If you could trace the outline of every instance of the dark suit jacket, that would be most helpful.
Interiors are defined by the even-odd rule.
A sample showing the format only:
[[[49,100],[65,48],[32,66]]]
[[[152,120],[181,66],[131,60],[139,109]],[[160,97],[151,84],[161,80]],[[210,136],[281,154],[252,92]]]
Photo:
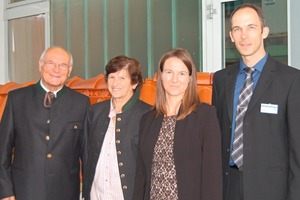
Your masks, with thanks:
[[[174,159],[177,179],[178,191],[178,196],[180,200],[221,200],[222,192],[221,157],[221,136],[216,113],[214,108],[203,103],[199,105],[199,108],[184,119],[176,122],[174,140]],[[151,181],[151,170],[154,147],[158,138],[163,118],[162,116],[155,118],[155,111],[150,111],[141,118],[140,129],[140,138],[137,162],[137,170],[133,200],[149,200]]]
[[[139,91],[123,106],[122,113],[116,114],[116,142],[118,139],[121,143],[116,143],[116,151],[119,152],[118,156],[119,170],[123,193],[125,200],[132,200],[133,188],[135,175],[136,159],[138,143],[138,133],[139,129],[138,126],[141,116],[145,113],[150,110],[151,106],[138,99],[139,95]],[[109,100],[92,105],[89,112],[86,125],[88,136],[88,160],[84,180],[84,190],[83,195],[85,200],[89,200],[91,189],[95,174],[95,172],[102,146],[108,127],[110,120],[109,116],[110,108],[110,100]]]
[[[244,200],[300,200],[300,123],[299,119],[300,111],[300,71],[277,62],[269,55],[259,80],[254,91],[246,113],[244,119],[243,133],[244,141],[243,187],[244,189]],[[230,151],[229,151],[231,135],[232,115],[234,91],[239,65],[237,64],[214,74],[213,93],[213,105],[216,106],[222,133],[222,140],[224,195],[225,200],[228,183],[228,172]],[[261,113],[262,104],[269,104],[278,105],[278,114]]]
[[[58,93],[50,109],[44,107],[43,103],[45,94],[39,83],[9,92],[7,102],[0,126],[0,198],[11,196],[16,196],[16,200],[75,200],[79,199],[80,189],[80,181],[79,177],[80,167],[80,158],[84,158],[85,139],[83,133],[83,126],[89,103],[89,98],[74,91],[65,86]],[[14,147],[14,158],[11,165],[12,150]]]

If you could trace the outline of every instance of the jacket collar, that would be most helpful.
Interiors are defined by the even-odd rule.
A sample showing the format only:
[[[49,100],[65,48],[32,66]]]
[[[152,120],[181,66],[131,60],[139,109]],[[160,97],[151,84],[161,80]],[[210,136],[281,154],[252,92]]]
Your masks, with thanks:
[[[128,110],[133,107],[138,100],[139,100],[140,94],[140,90],[141,86],[138,86],[135,91],[131,98],[126,102],[122,108],[122,112],[124,112]]]
[[[251,99],[249,103],[248,110],[252,109],[259,99],[265,92],[268,88],[272,81],[275,76],[275,73],[277,69],[277,65],[275,60],[269,55],[268,54],[268,58],[263,69]],[[232,114],[233,106],[234,90],[238,72],[239,72],[239,65],[238,63],[234,65],[229,67],[227,73],[225,82],[226,98],[228,113],[229,117],[232,122],[232,118],[233,112]]]
[[[45,90],[41,85],[41,80],[39,80],[35,85],[35,86],[39,92],[43,95],[45,95],[47,91],[45,91]],[[65,90],[66,88],[65,84],[61,89],[57,92],[56,97],[60,96]]]

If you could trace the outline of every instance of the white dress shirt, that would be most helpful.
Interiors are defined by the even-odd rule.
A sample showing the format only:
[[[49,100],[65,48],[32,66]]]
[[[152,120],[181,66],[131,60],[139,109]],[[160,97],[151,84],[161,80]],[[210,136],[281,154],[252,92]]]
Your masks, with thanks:
[[[115,110],[114,110],[111,101],[111,109],[109,114],[110,120],[109,126],[105,136],[96,168],[94,179],[91,190],[90,197],[91,200],[124,200],[124,198],[122,190],[117,158],[115,138],[115,125],[113,119],[116,115]]]

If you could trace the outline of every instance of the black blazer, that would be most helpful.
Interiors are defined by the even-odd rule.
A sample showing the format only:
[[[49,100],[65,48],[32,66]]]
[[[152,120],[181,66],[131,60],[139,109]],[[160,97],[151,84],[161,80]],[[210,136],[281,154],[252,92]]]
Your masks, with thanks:
[[[43,103],[44,101],[45,91],[41,88],[40,83],[33,85],[12,91],[8,94],[8,98],[1,122],[0,127],[0,198],[11,196],[15,196],[19,200],[44,200],[48,199],[65,200],[74,200],[79,198],[80,192],[80,159],[85,160],[85,152],[86,138],[83,134],[83,129],[84,121],[89,105],[89,98],[64,86],[58,93],[50,109],[44,107]],[[11,166],[12,147],[14,150],[14,158]]]
[[[195,112],[193,112],[184,119],[176,122],[174,141],[174,159],[177,177],[178,193],[179,200],[221,200],[222,192],[221,157],[221,144],[220,131],[215,110],[212,106],[202,103]],[[150,111],[141,118],[140,129],[140,138],[137,162],[137,170],[133,200],[149,200],[151,181],[151,170],[154,146],[155,146],[162,123],[163,116],[155,117],[155,111]]]
[[[269,55],[253,94],[244,118],[244,153],[243,176],[244,200],[293,200],[300,199],[300,124],[299,120],[300,110],[300,72],[294,68],[285,65],[275,60]],[[229,149],[230,145],[231,135],[232,115],[234,91],[239,65],[237,64],[217,72],[214,74],[213,93],[213,105],[216,106],[222,133],[223,181],[224,200],[226,200],[226,192],[228,184],[228,174],[230,153]],[[274,106],[278,106],[277,113],[261,112],[261,108],[265,108],[265,104]]]

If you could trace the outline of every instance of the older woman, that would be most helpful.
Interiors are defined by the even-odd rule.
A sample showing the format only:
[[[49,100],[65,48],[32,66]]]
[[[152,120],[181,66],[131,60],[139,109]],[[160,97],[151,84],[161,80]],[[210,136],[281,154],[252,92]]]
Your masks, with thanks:
[[[113,98],[109,100],[95,104],[90,108],[87,121],[88,143],[88,161],[86,164],[84,179],[84,186],[83,197],[88,200],[112,199],[121,200],[131,200],[133,191],[134,180],[135,176],[136,158],[138,142],[139,121],[141,117],[146,111],[150,110],[150,105],[139,100],[139,91],[143,80],[141,72],[141,65],[137,60],[123,56],[117,56],[108,62],[106,66],[106,76],[108,89]]]
[[[157,91],[155,109],[149,112],[142,117],[140,124],[140,139],[138,152],[136,178],[133,200],[174,200],[178,199],[185,200],[222,200],[221,151],[220,131],[217,118],[215,108],[204,103],[200,103],[197,91],[196,78],[196,70],[190,54],[185,49],[172,49],[164,54],[161,58],[159,65],[157,76]]]

